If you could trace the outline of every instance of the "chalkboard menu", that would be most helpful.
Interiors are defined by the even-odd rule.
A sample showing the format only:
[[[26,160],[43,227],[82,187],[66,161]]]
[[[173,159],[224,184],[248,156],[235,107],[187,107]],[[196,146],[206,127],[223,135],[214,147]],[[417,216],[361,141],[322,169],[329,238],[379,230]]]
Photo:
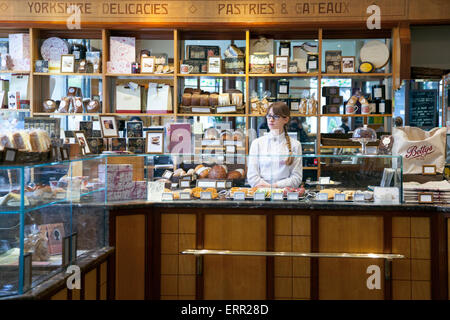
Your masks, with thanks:
[[[409,125],[411,126],[425,128],[423,129],[438,127],[437,108],[437,104],[438,90],[418,90],[414,89],[410,91],[409,107],[409,112],[410,118]]]

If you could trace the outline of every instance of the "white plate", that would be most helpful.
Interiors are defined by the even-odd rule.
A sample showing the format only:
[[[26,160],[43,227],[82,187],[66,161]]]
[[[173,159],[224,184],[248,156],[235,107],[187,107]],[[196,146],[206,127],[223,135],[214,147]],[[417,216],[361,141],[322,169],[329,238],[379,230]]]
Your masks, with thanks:
[[[364,44],[360,51],[360,58],[362,62],[369,62],[373,64],[374,68],[382,68],[388,63],[390,55],[389,49],[386,44],[378,40],[371,40]]]

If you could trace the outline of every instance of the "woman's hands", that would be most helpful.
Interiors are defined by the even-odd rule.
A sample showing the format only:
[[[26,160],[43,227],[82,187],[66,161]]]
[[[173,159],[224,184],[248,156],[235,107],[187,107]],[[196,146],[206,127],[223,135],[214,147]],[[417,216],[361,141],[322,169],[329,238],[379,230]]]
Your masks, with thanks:
[[[277,184],[276,183],[272,184],[270,184],[264,181],[261,181],[260,183],[255,186],[258,188],[269,188],[267,187],[277,188]]]

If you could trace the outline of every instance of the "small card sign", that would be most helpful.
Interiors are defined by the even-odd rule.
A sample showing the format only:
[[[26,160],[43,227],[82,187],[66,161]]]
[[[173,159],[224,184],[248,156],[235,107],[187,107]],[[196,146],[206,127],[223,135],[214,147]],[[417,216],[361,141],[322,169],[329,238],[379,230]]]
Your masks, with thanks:
[[[194,107],[191,109],[192,113],[211,113],[211,112],[210,108],[200,108]]]
[[[218,106],[216,109],[216,113],[232,113],[237,111],[237,110],[236,106],[221,106],[223,107]]]
[[[233,197],[234,201],[241,201],[245,200],[245,193],[243,192],[234,192],[234,193]]]
[[[299,200],[299,196],[297,192],[291,192],[287,193],[287,200],[290,201],[297,201]]]
[[[169,180],[172,178],[173,174],[173,172],[168,170],[167,170],[163,173],[162,177]]]
[[[200,199],[203,200],[212,200],[212,196],[211,192],[200,192]]]
[[[226,153],[236,153],[236,146],[232,145],[234,146],[226,146]]]
[[[354,201],[357,202],[363,202],[365,201],[365,197],[363,193],[355,193],[354,196]]]
[[[184,181],[180,181],[180,187],[183,188],[189,188],[190,186],[190,181],[182,180]]]
[[[178,188],[178,183],[172,183],[171,186],[172,189],[174,189]]]
[[[162,194],[162,201],[173,201],[173,193],[170,193],[166,192]]]
[[[32,253],[30,252],[23,255],[23,291],[25,292],[31,289],[32,281]]]
[[[204,146],[219,146],[221,145],[221,141],[219,140],[203,140],[201,142],[203,147]]]
[[[277,201],[283,200],[283,193],[280,193],[276,192],[278,193],[273,193],[272,196],[272,200]]]
[[[422,167],[422,171],[423,175],[436,175],[436,166],[434,165],[423,165]]]
[[[192,176],[191,175],[187,175],[187,176],[180,177],[180,180],[185,181],[191,181],[192,180]]]
[[[197,180],[197,187],[206,188],[216,188],[216,181],[209,181]]]
[[[70,262],[70,246],[71,236],[67,236],[63,238],[62,251],[62,266],[68,266]]]
[[[164,190],[165,184],[164,182],[154,181],[156,182],[148,182],[148,186],[147,188],[148,192],[147,195],[147,199],[150,201],[154,201],[158,202],[161,201],[162,195]]]
[[[320,177],[319,180],[319,184],[330,184],[330,177]]]
[[[419,204],[432,204],[433,202],[433,193],[419,193],[418,196],[418,200]]]
[[[188,192],[180,192],[180,199],[183,200],[190,200],[191,198],[190,193]]]
[[[346,195],[343,193],[336,193],[334,196],[334,201],[337,202],[344,202],[346,198]]]
[[[265,199],[265,193],[263,192],[255,192],[254,195],[253,200],[258,201],[264,201]]]
[[[318,193],[317,196],[317,200],[320,201],[328,201],[328,193]]]
[[[219,189],[224,189],[228,186],[226,186],[226,181],[217,181],[216,184],[216,188]]]
[[[17,149],[16,149],[5,147],[2,161],[5,162],[15,162],[17,155]]]

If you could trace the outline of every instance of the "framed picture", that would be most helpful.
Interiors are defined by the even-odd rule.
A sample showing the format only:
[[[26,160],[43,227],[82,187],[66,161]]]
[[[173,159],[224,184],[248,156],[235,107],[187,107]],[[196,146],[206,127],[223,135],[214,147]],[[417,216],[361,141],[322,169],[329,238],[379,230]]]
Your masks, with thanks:
[[[73,55],[61,55],[61,59],[60,72],[63,73],[74,73],[75,71],[75,56]]]
[[[208,69],[207,72],[210,73],[221,73],[222,71],[221,69],[222,61],[221,57],[217,56],[211,56],[213,57],[208,57],[208,66],[207,64]]]
[[[135,138],[139,137],[142,138],[143,136],[143,122],[141,121],[128,121],[127,120],[126,125],[127,138]]]
[[[325,51],[325,60],[326,72],[329,73],[341,73],[341,61],[342,51],[338,50],[333,50],[329,51]]]
[[[137,154],[141,154],[145,153],[145,139],[143,138],[128,138],[127,145],[127,151]]]
[[[162,131],[146,131],[146,153],[151,154],[162,154],[164,151],[164,131],[160,130]]]
[[[153,57],[142,56],[141,59],[141,73],[154,73],[155,71],[155,57],[151,56]]]
[[[354,73],[355,71],[355,57],[353,56],[343,56],[341,60],[341,65],[342,73]]]
[[[276,56],[275,59],[275,73],[288,73],[289,63],[289,57],[285,56]]]
[[[127,143],[126,138],[112,138],[111,141],[111,146],[110,150],[113,151],[122,151],[120,152],[126,151],[127,145]]]
[[[93,122],[91,121],[80,121],[79,124],[79,131],[83,131],[85,134],[86,138],[91,138],[93,134]]]
[[[86,139],[85,135],[83,131],[76,131],[75,134],[76,139],[82,150],[84,156],[85,155],[90,154],[92,153]]]
[[[87,142],[90,148],[90,149],[93,154],[101,154],[103,151],[104,147],[103,142],[103,138],[87,138]]]
[[[5,147],[3,153],[3,157],[2,161],[5,162],[15,162],[16,160],[18,150],[16,149]]]
[[[117,122],[115,116],[103,116],[99,116],[100,125],[103,137],[106,138],[110,138],[117,137],[119,136]]]

